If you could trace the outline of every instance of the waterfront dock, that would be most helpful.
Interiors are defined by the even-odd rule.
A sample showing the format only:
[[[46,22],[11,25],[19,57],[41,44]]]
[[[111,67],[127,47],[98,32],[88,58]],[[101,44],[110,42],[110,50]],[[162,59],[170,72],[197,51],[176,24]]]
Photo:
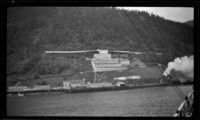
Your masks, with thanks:
[[[10,95],[16,95],[21,94],[25,95],[38,94],[45,94],[58,93],[62,92],[67,93],[77,93],[92,92],[109,91],[122,90],[135,89],[151,87],[155,87],[168,86],[174,86],[171,84],[155,84],[153,85],[141,85],[133,86],[129,85],[125,86],[118,86],[104,87],[92,88],[84,87],[68,89],[61,88],[57,89],[41,89],[39,90],[33,89],[18,91],[7,91],[7,94]]]

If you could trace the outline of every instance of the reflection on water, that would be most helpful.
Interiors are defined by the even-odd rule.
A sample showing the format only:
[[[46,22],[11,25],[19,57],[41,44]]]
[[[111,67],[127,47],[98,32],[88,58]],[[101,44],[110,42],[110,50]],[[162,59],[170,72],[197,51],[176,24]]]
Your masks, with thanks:
[[[49,95],[36,95],[20,97],[14,96],[8,96],[7,101],[7,115],[10,116],[69,116],[172,116],[181,103],[182,101],[175,92],[172,87],[153,87],[155,88],[134,89],[130,90],[114,91],[98,92],[88,93],[84,93],[64,94],[64,93]],[[192,90],[192,86],[182,86],[181,89],[186,95]]]

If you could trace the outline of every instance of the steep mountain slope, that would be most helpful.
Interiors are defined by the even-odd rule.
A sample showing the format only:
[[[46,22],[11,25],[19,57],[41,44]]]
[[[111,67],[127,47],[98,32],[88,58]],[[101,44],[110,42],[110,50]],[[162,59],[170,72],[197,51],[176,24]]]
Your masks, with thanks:
[[[193,27],[193,20],[185,22],[185,24],[187,24],[189,26]]]
[[[17,75],[24,76],[24,79],[33,79],[38,78],[39,75],[52,74],[58,74],[65,73],[63,74],[75,73],[79,71],[84,71],[92,69],[90,62],[85,59],[85,57],[90,57],[93,55],[48,55],[44,54],[44,50],[77,50],[100,49],[124,50],[137,51],[144,51],[149,52],[148,48],[144,42],[149,44],[152,50],[158,52],[165,52],[160,58],[160,60],[163,64],[167,64],[168,62],[176,57],[193,54],[193,29],[185,24],[166,20],[158,16],[152,15],[145,12],[131,11],[126,11],[126,13],[132,21],[133,26],[123,11],[115,9],[98,7],[19,7],[14,7],[12,8],[8,8],[7,17],[7,76],[15,76]],[[147,63],[155,61],[151,54],[148,54],[140,57],[141,60]]]

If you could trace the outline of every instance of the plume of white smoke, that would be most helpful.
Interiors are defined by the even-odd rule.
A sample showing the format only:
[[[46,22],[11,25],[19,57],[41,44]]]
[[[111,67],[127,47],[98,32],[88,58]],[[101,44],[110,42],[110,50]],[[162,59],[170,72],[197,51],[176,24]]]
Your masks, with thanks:
[[[193,79],[194,74],[193,70],[194,72],[194,57],[192,54],[191,56],[187,57],[189,56],[185,56],[180,58],[179,57],[174,60],[173,62],[169,62],[168,65],[167,69],[164,71],[163,75],[166,76],[171,73],[172,69],[173,70],[181,72],[186,76]]]

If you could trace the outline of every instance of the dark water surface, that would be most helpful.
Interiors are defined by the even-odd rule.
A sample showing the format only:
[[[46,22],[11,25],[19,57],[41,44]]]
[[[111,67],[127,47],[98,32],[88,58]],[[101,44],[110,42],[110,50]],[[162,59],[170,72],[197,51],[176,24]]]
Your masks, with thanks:
[[[7,96],[7,115],[10,116],[173,116],[175,112],[181,103],[182,101],[178,96],[175,91],[172,87],[154,87],[152,88],[134,89],[130,90],[112,91],[101,92],[85,93],[79,93],[69,94],[61,93],[49,95],[36,95],[19,97],[17,96]],[[186,95],[192,90],[192,86],[182,86],[178,88],[180,88],[184,93]]]

